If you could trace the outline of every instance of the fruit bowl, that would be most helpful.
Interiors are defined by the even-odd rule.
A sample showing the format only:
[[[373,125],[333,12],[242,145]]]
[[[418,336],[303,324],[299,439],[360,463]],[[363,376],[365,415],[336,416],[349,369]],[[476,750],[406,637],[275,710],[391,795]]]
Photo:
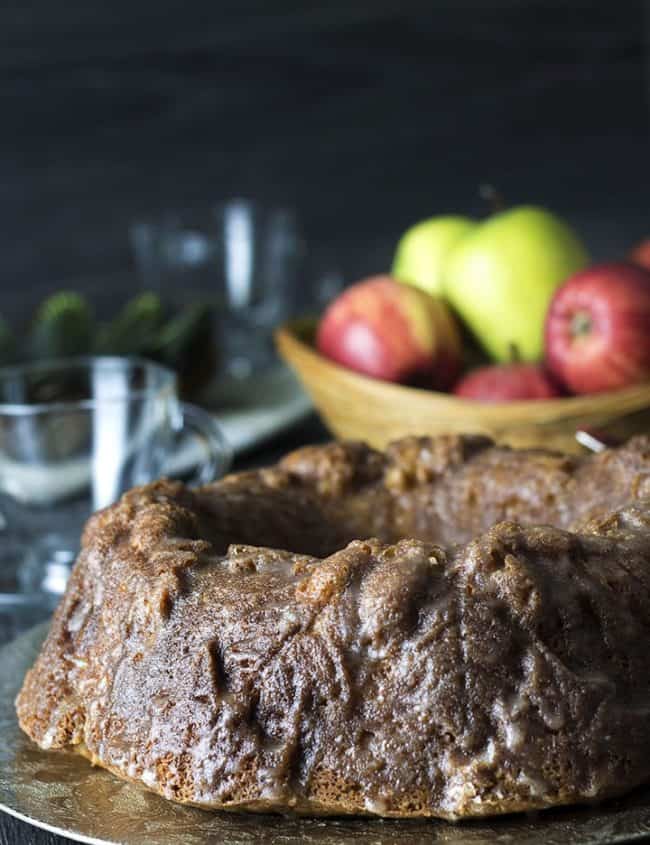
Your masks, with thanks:
[[[406,435],[433,435],[445,433],[477,433],[489,435],[498,442],[521,448],[545,447],[573,453],[583,450],[575,438],[576,430],[585,429],[617,439],[624,439],[636,433],[650,432],[650,382],[617,391],[585,396],[541,400],[515,401],[490,404],[459,398],[450,394],[415,388],[369,378],[335,364],[318,353],[314,345],[316,319],[303,319],[290,322],[277,330],[275,340],[280,355],[295,372],[330,430],[339,438],[361,440],[376,448],[382,448],[390,441]]]

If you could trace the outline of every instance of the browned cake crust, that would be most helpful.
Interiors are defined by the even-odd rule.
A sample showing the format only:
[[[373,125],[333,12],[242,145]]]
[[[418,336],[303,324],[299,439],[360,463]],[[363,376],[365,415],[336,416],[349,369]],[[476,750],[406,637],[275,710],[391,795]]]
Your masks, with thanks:
[[[122,777],[140,781],[167,798],[211,808],[402,816],[473,817],[599,799],[625,791],[650,778],[650,439],[641,438],[597,456],[576,459],[549,453],[509,451],[480,438],[403,439],[382,454],[355,443],[301,449],[268,470],[237,475],[196,491],[167,481],[136,489],[88,522],[76,568],[38,660],[27,676],[16,703],[21,726],[42,748],[76,750]]]

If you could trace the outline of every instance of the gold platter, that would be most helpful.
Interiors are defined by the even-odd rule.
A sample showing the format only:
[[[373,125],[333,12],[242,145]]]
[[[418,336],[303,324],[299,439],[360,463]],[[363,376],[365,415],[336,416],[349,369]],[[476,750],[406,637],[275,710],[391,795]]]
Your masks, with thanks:
[[[445,843],[452,845],[560,845],[594,845],[650,840],[650,788],[639,790],[626,799],[610,802],[597,808],[577,808],[456,825],[440,822],[412,822],[369,820],[336,820],[298,819],[271,816],[212,813],[175,805],[133,784],[123,782],[73,754],[40,752],[19,730],[12,703],[27,668],[33,660],[47,629],[40,625],[0,650],[0,808],[26,821],[81,842],[133,845],[179,845],[275,843],[279,845],[413,845],[424,842]]]

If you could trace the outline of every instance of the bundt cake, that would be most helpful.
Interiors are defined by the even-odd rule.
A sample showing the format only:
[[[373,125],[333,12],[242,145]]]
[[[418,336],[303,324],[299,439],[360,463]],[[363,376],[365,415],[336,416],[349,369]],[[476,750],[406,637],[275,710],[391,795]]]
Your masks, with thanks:
[[[581,458],[540,451],[515,452],[478,437],[406,438],[380,453],[355,442],[303,448],[269,469],[235,475],[197,490],[164,480],[131,491],[87,523],[77,564],[44,646],[16,701],[21,727],[42,749],[73,749],[122,777],[138,781],[169,799],[215,809],[456,819],[598,800],[624,792],[650,778],[650,438],[636,438],[620,448]]]

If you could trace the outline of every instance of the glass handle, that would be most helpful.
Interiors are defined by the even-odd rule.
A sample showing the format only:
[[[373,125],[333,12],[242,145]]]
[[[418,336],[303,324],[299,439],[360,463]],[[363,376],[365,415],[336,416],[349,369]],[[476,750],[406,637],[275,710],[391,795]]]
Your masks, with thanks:
[[[206,455],[205,461],[200,462],[192,476],[188,480],[187,484],[196,485],[207,484],[224,474],[231,464],[233,455],[231,447],[216,421],[210,413],[194,405],[187,403],[181,403],[182,417],[176,433],[179,437],[187,432],[191,433],[203,442]]]

